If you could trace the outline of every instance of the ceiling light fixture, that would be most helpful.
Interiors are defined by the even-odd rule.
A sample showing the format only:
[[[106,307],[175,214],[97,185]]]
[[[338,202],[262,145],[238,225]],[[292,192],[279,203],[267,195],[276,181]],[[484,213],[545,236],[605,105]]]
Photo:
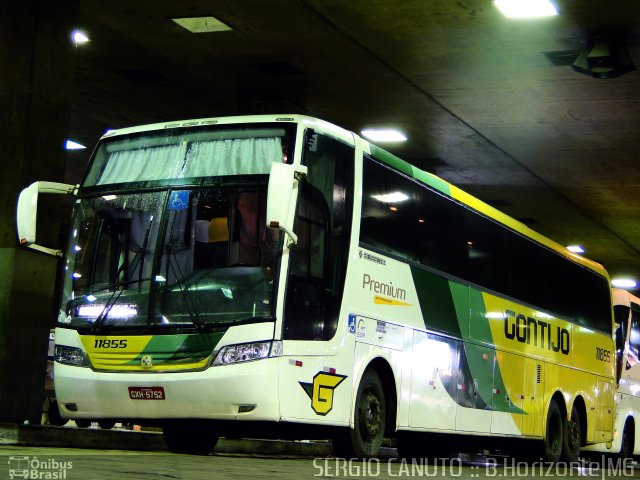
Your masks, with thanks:
[[[585,253],[585,249],[582,246],[578,245],[570,245],[565,248],[570,251],[577,254],[583,254]]]
[[[77,46],[78,45],[82,45],[88,43],[90,40],[86,33],[85,33],[80,30],[74,30],[71,35],[72,42]]]
[[[616,278],[611,280],[611,285],[617,288],[628,289],[633,289],[637,287],[638,285],[636,280],[628,278]]]
[[[201,17],[173,18],[171,20],[186,29],[193,33],[202,33],[219,32],[233,30],[229,26],[212,16],[205,16]]]
[[[558,12],[554,4],[547,0],[494,0],[494,3],[501,13],[508,18],[528,18],[545,17],[558,15]]]
[[[393,193],[377,195],[372,195],[372,198],[384,203],[397,203],[402,202],[410,198],[407,195],[401,192],[393,192]]]
[[[71,140],[66,140],[65,147],[66,150],[77,150],[86,149],[86,146],[83,145],[79,143],[75,142]]]
[[[401,132],[397,130],[391,129],[366,129],[361,131],[361,134],[368,139],[373,141],[380,142],[397,142],[406,141],[407,139],[406,135]]]

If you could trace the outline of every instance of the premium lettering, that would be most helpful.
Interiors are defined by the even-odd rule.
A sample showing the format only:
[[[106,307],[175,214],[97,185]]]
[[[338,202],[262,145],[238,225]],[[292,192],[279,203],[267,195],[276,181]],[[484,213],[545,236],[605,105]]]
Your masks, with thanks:
[[[568,330],[559,326],[553,327],[550,323],[532,318],[509,310],[507,310],[504,322],[504,332],[506,338],[538,347],[568,355],[570,351],[570,335]]]
[[[404,300],[406,299],[406,290],[398,287],[394,287],[392,282],[386,283],[380,282],[376,280],[371,278],[369,274],[363,274],[362,288],[383,295],[391,297],[395,299]]]

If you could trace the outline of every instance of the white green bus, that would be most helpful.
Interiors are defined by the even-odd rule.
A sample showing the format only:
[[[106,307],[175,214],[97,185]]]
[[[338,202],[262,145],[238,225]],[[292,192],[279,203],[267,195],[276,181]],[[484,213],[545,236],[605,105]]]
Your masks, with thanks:
[[[593,445],[585,449],[590,452],[611,453],[621,458],[629,458],[640,453],[640,299],[629,292],[621,289],[612,289],[616,327],[616,359],[617,385],[614,438],[612,442]]]
[[[306,116],[251,116],[207,119],[149,125],[108,132],[99,142],[78,188],[41,182],[24,189],[17,208],[20,242],[38,248],[35,236],[35,208],[39,191],[72,191],[76,198],[68,244],[62,263],[64,278],[56,331],[55,372],[56,394],[63,418],[124,421],[161,426],[172,451],[207,454],[220,436],[331,438],[339,455],[364,457],[378,454],[384,437],[396,437],[400,455],[434,457],[474,439],[484,445],[524,438],[549,460],[576,459],[582,445],[611,441],[615,386],[612,305],[607,273],[601,266],[574,254],[459,189],[337,126]]]

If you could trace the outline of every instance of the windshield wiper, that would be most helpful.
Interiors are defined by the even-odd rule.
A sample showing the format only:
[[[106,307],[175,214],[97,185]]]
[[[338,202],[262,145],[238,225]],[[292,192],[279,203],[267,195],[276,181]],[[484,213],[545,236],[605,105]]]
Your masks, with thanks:
[[[92,329],[93,334],[98,333],[103,323],[107,317],[110,311],[117,302],[123,292],[130,283],[133,283],[131,276],[132,277],[138,263],[141,263],[141,258],[151,252],[143,248],[141,248],[136,254],[134,259],[129,266],[129,272],[127,277],[119,289],[114,290],[114,291],[105,304],[105,306],[95,320]],[[137,282],[142,282],[143,280],[140,276]]]
[[[198,330],[202,332],[206,330],[205,322],[200,317],[195,302],[187,284],[186,283],[175,254],[172,250],[172,245],[168,245],[165,247],[168,251],[168,265],[171,269],[184,300],[185,306],[191,322]]]
[[[138,279],[139,283],[139,290],[142,283],[142,268],[144,264],[144,257],[148,254],[152,253],[147,247],[152,223],[149,221],[145,234],[144,240],[142,245],[135,254],[133,261],[128,266],[128,270],[127,277],[119,290],[115,290],[94,322],[92,332],[97,333],[108,315],[111,309],[115,304],[126,287],[132,282],[132,277],[139,263],[140,264],[139,275]],[[126,264],[124,262],[116,275],[116,286],[118,277],[122,269],[124,269]]]

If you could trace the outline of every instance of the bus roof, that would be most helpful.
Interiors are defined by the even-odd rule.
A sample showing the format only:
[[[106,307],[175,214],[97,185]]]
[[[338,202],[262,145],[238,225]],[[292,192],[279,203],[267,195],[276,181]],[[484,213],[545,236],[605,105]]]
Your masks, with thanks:
[[[603,266],[582,256],[569,251],[563,246],[533,230],[521,222],[511,217],[442,179],[417,167],[387,151],[363,139],[356,134],[333,124],[320,119],[304,115],[292,114],[281,114],[277,115],[260,115],[217,117],[150,124],[107,131],[101,139],[117,136],[167,129],[245,123],[271,123],[275,122],[307,124],[311,127],[327,131],[353,146],[357,140],[369,147],[369,151],[374,158],[411,177],[502,224],[524,236],[532,239],[581,265],[591,269],[608,279],[609,277]]]
[[[629,292],[625,290],[617,288],[613,288],[612,291],[613,301],[614,305],[622,305],[630,307],[631,303],[635,303],[636,305],[640,305],[640,299]]]

